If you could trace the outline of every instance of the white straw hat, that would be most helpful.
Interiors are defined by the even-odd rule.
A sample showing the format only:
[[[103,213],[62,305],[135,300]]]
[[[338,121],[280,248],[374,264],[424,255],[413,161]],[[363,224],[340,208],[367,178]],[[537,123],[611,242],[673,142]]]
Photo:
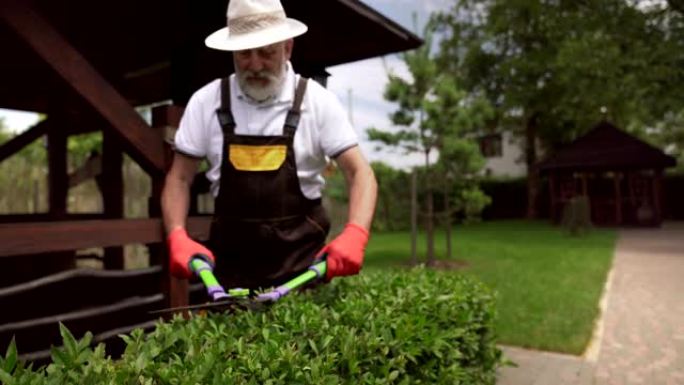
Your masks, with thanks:
[[[205,45],[210,48],[228,51],[242,50],[260,47],[282,41],[304,34],[308,29],[306,25],[299,21],[291,18],[287,18],[283,8],[279,0],[230,0],[227,11],[227,26],[209,35],[205,40]]]

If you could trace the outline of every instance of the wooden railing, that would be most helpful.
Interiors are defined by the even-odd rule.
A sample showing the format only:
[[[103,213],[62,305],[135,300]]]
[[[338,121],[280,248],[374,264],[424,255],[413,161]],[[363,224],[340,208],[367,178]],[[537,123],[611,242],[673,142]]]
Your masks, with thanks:
[[[139,243],[144,244],[159,243],[163,241],[163,229],[161,219],[115,219],[113,220],[91,220],[23,223],[0,224],[0,257],[63,251],[69,251],[97,247],[108,247]],[[188,227],[190,235],[197,239],[203,240],[208,238],[210,219],[205,217],[197,217],[188,219]]]
[[[23,358],[41,363],[50,356],[49,346],[61,344],[58,323],[63,323],[78,337],[89,331],[95,335],[95,342],[106,341],[110,354],[116,355],[122,346],[117,336],[137,328],[152,328],[156,319],[148,311],[188,302],[188,282],[171,279],[164,263],[137,270],[115,270],[73,269],[59,272],[9,286],[0,284],[0,348],[4,349],[14,337]],[[48,259],[52,253],[66,252],[90,248],[102,248],[138,244],[146,244],[163,250],[164,233],[161,219],[150,219],[86,220],[0,224],[0,266],[8,260],[40,264],[41,258]],[[210,221],[209,217],[193,217],[188,220],[188,232],[196,239],[202,240],[208,237]],[[191,290],[199,292],[202,285],[194,285]]]

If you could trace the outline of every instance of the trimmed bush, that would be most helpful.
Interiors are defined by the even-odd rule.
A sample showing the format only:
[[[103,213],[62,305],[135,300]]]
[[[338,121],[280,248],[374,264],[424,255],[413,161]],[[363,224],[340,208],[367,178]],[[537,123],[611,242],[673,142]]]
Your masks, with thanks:
[[[491,291],[472,279],[446,272],[437,272],[419,268],[408,271],[369,272],[353,278],[340,279],[311,291],[287,297],[264,311],[238,311],[232,314],[211,314],[161,323],[149,335],[137,330],[124,337],[127,347],[122,357],[116,361],[105,356],[103,345],[89,348],[90,335],[78,342],[63,327],[64,347],[53,349],[53,364],[34,370],[16,362],[16,351],[11,347],[5,359],[0,362],[0,381],[7,385],[32,384],[348,384],[495,384],[495,370],[501,361],[501,351],[495,346],[494,323],[494,297]]]

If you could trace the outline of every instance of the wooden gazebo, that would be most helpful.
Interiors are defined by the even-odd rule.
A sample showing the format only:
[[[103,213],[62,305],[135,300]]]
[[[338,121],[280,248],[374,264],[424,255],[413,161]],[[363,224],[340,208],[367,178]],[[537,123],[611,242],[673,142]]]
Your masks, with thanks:
[[[590,204],[592,224],[614,226],[658,226],[663,222],[661,182],[664,168],[676,166],[676,160],[656,148],[617,128],[609,122],[603,121],[586,134],[555,153],[538,165],[540,172],[548,177],[550,197],[550,213],[553,221],[558,222],[564,208],[573,197],[586,196]]]
[[[207,34],[225,25],[226,0],[143,0],[96,1],[84,0],[3,0],[0,4],[0,44],[4,54],[0,64],[0,107],[45,113],[46,119],[0,147],[0,163],[40,137],[47,137],[48,158],[49,212],[40,214],[0,215],[0,352],[15,335],[23,358],[39,360],[49,356],[49,345],[60,343],[57,321],[64,322],[77,336],[90,329],[95,335],[95,341],[107,341],[135,327],[150,327],[154,321],[147,310],[188,303],[188,282],[171,279],[167,273],[159,201],[170,153],[164,139],[169,127],[175,127],[192,92],[213,78],[226,76],[233,70],[229,54],[206,49],[202,43]],[[288,14],[307,23],[310,32],[296,40],[293,62],[297,71],[325,83],[326,67],[419,47],[421,39],[357,0],[282,0]],[[152,194],[149,198],[149,219],[124,219],[122,161],[125,152],[152,178]],[[71,175],[67,174],[67,137],[95,131],[103,132],[103,153]],[[74,215],[67,211],[68,188],[88,178],[96,178],[103,198],[104,212]],[[145,244],[150,248],[150,268],[124,271],[122,245]],[[104,271],[74,269],[75,251],[95,247],[104,249]],[[200,239],[206,238],[210,219],[196,216],[189,219],[189,232]],[[134,110],[136,106],[165,103],[153,110],[151,126]]]

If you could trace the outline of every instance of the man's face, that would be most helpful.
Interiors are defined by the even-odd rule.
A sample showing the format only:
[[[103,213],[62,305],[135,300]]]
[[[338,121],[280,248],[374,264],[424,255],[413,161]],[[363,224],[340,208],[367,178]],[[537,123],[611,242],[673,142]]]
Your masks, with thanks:
[[[238,82],[243,92],[254,100],[263,101],[276,96],[280,91],[284,82],[286,65],[291,55],[293,42],[291,39],[286,41],[277,43],[262,47],[234,52],[233,56],[235,69]]]

